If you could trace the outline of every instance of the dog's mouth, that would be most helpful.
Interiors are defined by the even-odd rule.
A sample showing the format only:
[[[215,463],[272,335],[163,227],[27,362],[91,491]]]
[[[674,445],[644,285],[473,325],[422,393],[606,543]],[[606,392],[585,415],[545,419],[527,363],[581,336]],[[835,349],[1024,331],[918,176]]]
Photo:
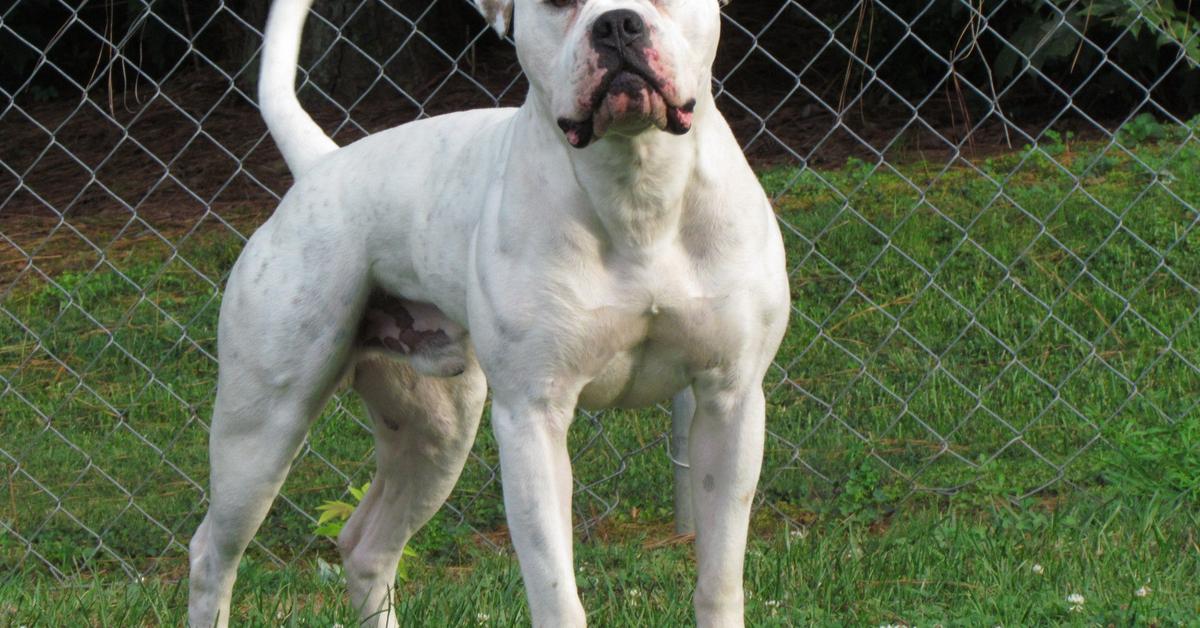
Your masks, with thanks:
[[[612,132],[624,135],[635,135],[652,127],[677,135],[683,135],[690,131],[696,102],[692,100],[680,105],[673,104],[666,98],[657,78],[652,75],[627,66],[608,73],[602,80],[592,96],[590,114],[580,121],[562,117],[558,123],[572,147],[583,148]]]

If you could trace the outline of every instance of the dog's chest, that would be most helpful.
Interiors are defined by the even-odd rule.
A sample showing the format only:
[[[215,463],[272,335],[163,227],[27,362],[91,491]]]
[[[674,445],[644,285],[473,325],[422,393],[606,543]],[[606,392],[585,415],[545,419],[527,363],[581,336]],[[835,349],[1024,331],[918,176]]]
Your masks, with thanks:
[[[586,355],[584,368],[588,381],[580,393],[579,406],[590,409],[613,407],[642,407],[666,400],[685,387],[698,372],[715,367],[732,349],[727,332],[734,312],[736,296],[727,295],[715,297],[698,292],[696,284],[683,281],[660,280],[654,284],[654,289],[641,291],[633,289],[625,293],[626,300],[619,305],[594,310],[582,328],[578,345]]]
[[[613,351],[593,379],[581,390],[578,406],[588,409],[616,408],[640,408],[668,399],[686,386],[693,368],[688,352],[675,343],[650,337],[629,348]]]

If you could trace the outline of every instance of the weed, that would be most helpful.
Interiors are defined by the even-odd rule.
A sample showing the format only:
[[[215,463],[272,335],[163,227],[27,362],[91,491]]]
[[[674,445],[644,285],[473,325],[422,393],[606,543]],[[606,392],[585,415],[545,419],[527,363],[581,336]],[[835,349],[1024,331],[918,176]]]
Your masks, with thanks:
[[[313,534],[317,536],[336,540],[347,522],[370,488],[370,482],[358,487],[351,486],[348,490],[355,501],[354,505],[341,501],[327,501],[316,508],[318,515]],[[409,578],[409,567],[410,561],[417,559],[419,555],[410,545],[406,545],[403,550],[401,560],[397,568],[397,576],[401,582],[407,582]],[[340,577],[341,573],[340,568],[335,568],[331,566],[322,559],[318,559],[318,573],[326,578],[333,577]]]
[[[1167,127],[1160,123],[1151,113],[1140,113],[1121,127],[1118,133],[1118,140],[1127,145],[1134,145],[1152,141],[1158,141],[1164,139],[1167,135]]]

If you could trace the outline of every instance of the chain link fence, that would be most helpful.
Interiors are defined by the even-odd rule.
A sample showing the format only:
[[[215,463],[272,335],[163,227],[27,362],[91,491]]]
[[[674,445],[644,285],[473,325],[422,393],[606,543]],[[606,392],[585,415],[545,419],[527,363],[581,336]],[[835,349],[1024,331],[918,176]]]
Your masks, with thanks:
[[[759,496],[759,516],[797,527],[826,512],[887,512],[922,500],[1028,504],[1133,481],[1166,491],[1174,480],[1143,451],[1165,442],[1195,458],[1200,408],[1200,193],[1183,165],[1194,153],[1195,31],[1186,12],[1164,13],[1165,3],[938,0],[852,3],[736,0],[725,11],[723,48],[713,77],[718,101],[775,201],[788,245],[794,298],[791,329],[767,382],[770,430]],[[182,575],[187,541],[206,508],[207,428],[215,379],[215,324],[221,287],[241,246],[289,186],[289,174],[265,132],[252,97],[265,9],[249,1],[19,1],[0,11],[0,49],[6,58],[0,122],[0,574],[37,570],[65,580],[80,570]],[[330,0],[313,9],[303,54],[301,98],[340,144],[423,115],[520,102],[526,89],[514,55],[461,0]],[[583,535],[617,520],[670,520],[670,504],[661,491],[673,473],[666,406],[649,411],[582,415],[572,431],[577,513]],[[283,564],[331,547],[312,533],[318,505],[370,480],[371,432],[359,401],[345,393],[318,420],[251,554]],[[486,424],[459,487],[433,526],[474,530],[473,542],[504,544],[497,456]]]

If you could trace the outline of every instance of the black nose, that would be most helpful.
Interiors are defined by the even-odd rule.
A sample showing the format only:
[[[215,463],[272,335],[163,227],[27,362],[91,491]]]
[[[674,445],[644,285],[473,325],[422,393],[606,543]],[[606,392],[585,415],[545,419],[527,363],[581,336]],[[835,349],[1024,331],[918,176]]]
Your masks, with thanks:
[[[643,18],[635,11],[624,9],[609,11],[599,16],[594,23],[592,31],[593,44],[597,47],[605,47],[621,51],[643,40],[646,33],[646,27]]]

